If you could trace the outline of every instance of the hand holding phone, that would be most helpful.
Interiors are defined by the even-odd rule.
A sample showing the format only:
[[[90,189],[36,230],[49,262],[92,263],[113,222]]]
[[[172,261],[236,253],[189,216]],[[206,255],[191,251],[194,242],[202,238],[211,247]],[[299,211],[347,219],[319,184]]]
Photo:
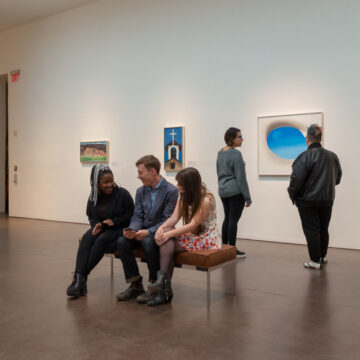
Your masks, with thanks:
[[[129,228],[124,228],[123,231],[123,236],[128,239],[133,239],[135,236],[135,231],[133,229]]]

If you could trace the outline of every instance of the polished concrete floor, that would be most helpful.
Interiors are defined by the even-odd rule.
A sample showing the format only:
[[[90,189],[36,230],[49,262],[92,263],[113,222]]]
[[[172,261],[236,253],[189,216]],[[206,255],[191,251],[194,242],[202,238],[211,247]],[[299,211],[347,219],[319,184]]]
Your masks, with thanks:
[[[211,312],[206,312],[206,273],[176,269],[173,280],[174,298],[172,303],[154,308],[138,305],[135,301],[116,303],[114,296],[126,286],[120,264],[116,261],[114,281],[110,279],[109,259],[104,259],[89,277],[87,297],[73,300],[67,298],[65,291],[71,280],[78,238],[87,228],[83,225],[14,218],[0,217],[0,359],[52,359],[161,359],[198,359],[263,359],[290,360],[360,359],[360,251],[329,249],[329,265],[321,272],[303,269],[302,261],[307,258],[307,248],[303,246],[239,240],[239,248],[247,252],[248,258],[237,261],[237,288],[235,298],[229,294],[232,279],[230,270],[219,270],[213,273]],[[146,266],[140,264],[143,275],[147,275]]]

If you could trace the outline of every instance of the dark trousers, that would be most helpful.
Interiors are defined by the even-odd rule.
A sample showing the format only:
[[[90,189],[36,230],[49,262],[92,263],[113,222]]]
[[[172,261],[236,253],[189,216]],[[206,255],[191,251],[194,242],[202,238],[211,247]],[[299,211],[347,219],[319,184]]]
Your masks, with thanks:
[[[83,236],[79,246],[76,261],[75,273],[76,272],[87,276],[96,265],[97,265],[104,255],[106,251],[108,251],[115,242],[118,235],[118,229],[108,229],[104,231],[101,231],[98,235],[94,236],[92,234],[92,229],[89,229]]]
[[[306,238],[310,259],[315,262],[319,263],[321,258],[326,257],[329,242],[329,238],[328,227],[330,222],[332,210],[332,206],[303,206],[299,205],[298,208],[302,224],[302,227]]]
[[[240,218],[244,208],[245,202],[244,197],[240,194],[234,196],[225,198],[221,198],[223,205],[225,216],[224,221],[222,227],[222,240],[223,244],[229,244],[235,246],[236,242],[237,228],[237,224]]]
[[[157,277],[157,272],[160,268],[159,259],[159,246],[155,243],[154,236],[150,235],[140,241],[133,239],[128,239],[122,236],[117,239],[116,248],[117,246],[118,256],[122,262],[126,280],[128,282],[133,282],[139,278],[139,269],[134,255],[132,250],[142,248],[146,255],[146,259],[149,272],[149,281],[155,281]]]

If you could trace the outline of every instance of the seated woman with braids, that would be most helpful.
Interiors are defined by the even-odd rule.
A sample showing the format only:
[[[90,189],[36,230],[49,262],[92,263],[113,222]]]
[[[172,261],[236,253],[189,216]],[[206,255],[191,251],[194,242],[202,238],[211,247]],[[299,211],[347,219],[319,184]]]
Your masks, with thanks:
[[[216,224],[216,205],[214,196],[206,188],[197,169],[190,167],[182,170],[176,175],[177,185],[180,192],[180,196],[172,216],[159,227],[155,235],[155,241],[160,247],[160,269],[157,276],[157,281],[148,287],[152,291],[157,292],[157,295],[146,304],[150,306],[153,306],[170,302],[173,296],[171,285],[171,279],[174,267],[174,256],[176,252],[205,250],[204,249],[216,250],[221,248],[221,236],[218,231]],[[183,220],[183,226],[176,228],[175,227],[181,217]]]
[[[127,190],[115,184],[113,174],[109,167],[105,165],[99,164],[92,167],[90,180],[91,188],[91,193],[87,205],[86,211],[91,227],[83,236],[78,249],[74,277],[72,282],[67,289],[67,296],[84,296],[87,292],[87,278],[92,269],[97,265],[111,245],[115,243],[115,239],[122,233],[122,229],[129,225],[131,216],[133,215],[134,205],[133,199]]]

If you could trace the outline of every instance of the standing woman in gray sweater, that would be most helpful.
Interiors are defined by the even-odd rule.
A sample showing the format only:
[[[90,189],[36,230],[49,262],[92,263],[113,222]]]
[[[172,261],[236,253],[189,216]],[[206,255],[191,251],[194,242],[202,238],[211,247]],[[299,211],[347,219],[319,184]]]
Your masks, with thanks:
[[[230,127],[225,133],[224,140],[227,145],[218,152],[217,161],[217,170],[219,195],[222,201],[224,209],[225,217],[222,227],[222,240],[224,244],[236,245],[237,224],[241,216],[243,209],[251,205],[251,199],[246,177],[245,168],[245,163],[240,152],[236,148],[241,146],[243,141],[242,135],[240,129]],[[237,250],[237,258],[246,258],[245,252]]]

